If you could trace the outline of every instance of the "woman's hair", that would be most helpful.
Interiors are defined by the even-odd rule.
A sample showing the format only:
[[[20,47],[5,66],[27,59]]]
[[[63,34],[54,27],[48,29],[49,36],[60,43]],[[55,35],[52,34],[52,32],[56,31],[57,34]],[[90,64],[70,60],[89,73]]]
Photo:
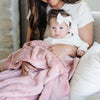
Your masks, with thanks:
[[[80,0],[62,0],[63,2],[72,4],[78,1],[82,1]]]
[[[57,16],[59,13],[63,16],[65,17],[69,16],[71,16],[67,13],[62,9],[55,10],[57,9],[53,9],[49,11],[48,16],[48,24],[50,24],[50,20],[53,18],[57,18]],[[69,26],[71,26],[71,22],[70,21]]]
[[[47,4],[41,0],[28,0],[29,8],[31,10],[31,14],[29,19],[30,27],[32,31],[31,35],[30,40],[34,40],[37,39],[35,40],[41,39],[42,40],[44,36],[44,34],[47,24],[47,14],[46,7],[47,9]],[[81,1],[79,0],[62,0],[63,2],[72,4],[78,1]]]
[[[40,0],[29,0],[29,9],[31,10],[31,14],[29,19],[30,27],[32,31],[31,35],[30,40],[36,40],[41,39],[42,41],[44,34],[47,24],[47,17],[46,10],[47,4],[43,2]]]

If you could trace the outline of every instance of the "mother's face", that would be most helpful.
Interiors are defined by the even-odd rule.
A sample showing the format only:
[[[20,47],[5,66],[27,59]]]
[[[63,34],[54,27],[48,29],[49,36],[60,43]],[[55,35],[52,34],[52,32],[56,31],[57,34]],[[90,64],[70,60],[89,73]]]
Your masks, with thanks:
[[[52,6],[58,5],[57,4],[61,1],[63,0],[61,0],[42,0],[42,1],[47,3]]]

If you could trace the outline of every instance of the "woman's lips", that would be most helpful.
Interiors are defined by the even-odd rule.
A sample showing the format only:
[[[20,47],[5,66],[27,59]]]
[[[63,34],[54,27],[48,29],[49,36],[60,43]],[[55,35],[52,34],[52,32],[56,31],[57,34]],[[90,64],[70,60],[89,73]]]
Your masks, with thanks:
[[[51,0],[48,0],[46,1],[51,2]]]

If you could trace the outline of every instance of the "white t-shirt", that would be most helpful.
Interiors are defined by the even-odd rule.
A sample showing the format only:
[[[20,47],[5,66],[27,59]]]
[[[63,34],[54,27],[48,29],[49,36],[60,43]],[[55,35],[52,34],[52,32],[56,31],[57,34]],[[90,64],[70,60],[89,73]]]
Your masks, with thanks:
[[[62,9],[66,11],[69,15],[71,15],[74,22],[77,23],[78,27],[79,28],[80,28],[93,21],[94,21],[89,8],[85,1],[81,1],[73,4],[69,4],[65,3],[60,9]],[[48,4],[47,10],[47,14],[51,9],[51,8]]]
[[[65,3],[60,9],[63,9],[64,10],[71,16],[74,23],[77,24],[77,28],[80,28],[88,24],[89,23],[94,21],[93,17],[92,16],[89,8],[85,1],[81,1],[73,4],[69,4]],[[48,26],[45,33],[45,37],[48,37],[49,35],[49,31]],[[47,11],[47,13],[52,9],[48,4]],[[75,28],[72,29],[74,29],[73,31],[74,33],[79,30]]]
[[[89,8],[85,1],[81,1],[73,4],[69,4],[65,3],[60,9],[61,9],[65,10],[68,14],[72,16],[73,22],[77,24],[78,28],[80,28],[88,24],[89,23],[94,21],[93,17],[92,16]],[[48,26],[45,33],[45,36],[49,36],[49,31]],[[48,4],[47,11],[47,13],[52,9]],[[28,17],[29,19],[29,14]]]

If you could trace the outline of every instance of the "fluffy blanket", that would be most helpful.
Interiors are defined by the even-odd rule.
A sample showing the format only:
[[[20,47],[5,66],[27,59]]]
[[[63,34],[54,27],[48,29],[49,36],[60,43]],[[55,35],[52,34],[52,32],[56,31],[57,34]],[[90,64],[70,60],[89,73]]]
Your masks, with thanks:
[[[59,100],[62,98],[66,97],[66,100],[69,100],[69,96],[70,92],[69,82],[68,82],[73,74],[74,71],[77,64],[79,60],[78,58],[71,58],[66,57],[62,59],[57,59],[55,55],[48,51],[49,46],[50,45],[42,41],[32,41],[24,44],[23,48],[22,48],[15,52],[9,55],[7,59],[4,61],[0,67],[0,68],[3,72],[0,73],[0,100]],[[21,70],[22,64],[24,62],[26,62],[30,65],[34,67],[35,68],[31,70],[29,69],[28,75],[24,76],[22,76],[22,68]],[[28,65],[27,66],[28,68]]]

